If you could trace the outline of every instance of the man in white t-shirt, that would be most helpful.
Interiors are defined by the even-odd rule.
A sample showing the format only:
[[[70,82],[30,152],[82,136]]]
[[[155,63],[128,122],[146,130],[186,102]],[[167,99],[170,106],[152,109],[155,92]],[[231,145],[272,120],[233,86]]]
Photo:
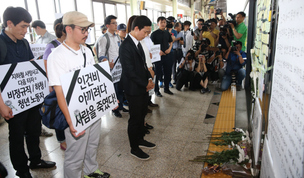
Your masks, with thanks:
[[[100,132],[101,126],[100,128],[101,121],[100,119],[84,131],[76,135],[77,132],[73,126],[62,89],[62,85],[60,81],[60,75],[77,70],[89,65],[93,65],[95,62],[91,52],[88,48],[82,45],[87,38],[89,28],[95,25],[93,22],[89,22],[85,14],[75,11],[64,14],[63,19],[64,31],[66,34],[66,40],[51,53],[47,61],[49,85],[54,87],[57,96],[58,104],[66,119],[69,127],[65,129],[65,134],[67,146],[67,150],[65,151],[64,170],[64,178],[72,178],[81,177],[83,168],[85,178],[96,177],[111,177],[108,173],[101,172],[98,168],[98,164],[96,160],[97,150],[99,142]]]

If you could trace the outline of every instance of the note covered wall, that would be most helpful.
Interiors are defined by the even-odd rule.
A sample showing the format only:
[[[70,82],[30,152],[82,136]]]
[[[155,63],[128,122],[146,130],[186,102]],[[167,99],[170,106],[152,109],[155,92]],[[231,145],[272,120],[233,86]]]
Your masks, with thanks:
[[[279,9],[280,11],[276,45],[276,51],[274,63],[274,67],[272,91],[269,112],[268,136],[270,155],[273,161],[273,167],[274,171],[278,177],[286,178],[287,177],[303,177],[304,135],[304,63],[303,59],[304,53],[304,27],[302,23],[298,23],[304,18],[304,0],[279,0]],[[262,165],[262,170],[267,168]]]

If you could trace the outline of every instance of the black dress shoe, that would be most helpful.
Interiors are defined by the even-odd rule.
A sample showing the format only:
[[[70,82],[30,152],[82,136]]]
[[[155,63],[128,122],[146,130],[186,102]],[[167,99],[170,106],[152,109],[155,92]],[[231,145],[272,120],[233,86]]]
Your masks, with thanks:
[[[169,90],[164,90],[164,92],[168,94],[173,95],[173,93],[168,89]]]
[[[152,143],[145,140],[141,140],[140,142],[139,140],[139,147],[147,148],[148,149],[152,149],[156,148],[156,145]]]
[[[144,152],[139,148],[139,149],[135,151],[136,150],[131,149],[131,155],[141,160],[147,160],[151,157],[149,155]]]
[[[150,104],[149,102],[149,106],[152,107],[158,107],[159,105],[151,102]]]
[[[153,126],[148,124],[147,122],[145,125],[145,127],[148,129],[153,129],[154,127]]]
[[[47,168],[51,168],[55,166],[56,164],[56,163],[51,161],[47,161],[41,160],[41,162],[37,164],[30,164],[29,168],[30,166],[30,169]]]
[[[29,172],[21,173],[17,171],[16,174],[18,177],[23,178],[32,178],[31,174]]]
[[[121,110],[124,112],[129,112],[129,110],[124,108]]]
[[[113,115],[119,118],[122,118],[122,116],[120,112],[118,111],[120,110],[112,110]]]
[[[162,94],[159,92],[155,92],[156,96],[161,97],[162,97]]]

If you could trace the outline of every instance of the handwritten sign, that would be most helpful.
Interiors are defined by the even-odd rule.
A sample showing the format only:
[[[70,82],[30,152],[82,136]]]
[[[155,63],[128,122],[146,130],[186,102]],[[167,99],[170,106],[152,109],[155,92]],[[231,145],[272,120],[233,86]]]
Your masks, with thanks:
[[[160,51],[160,44],[156,44],[158,45],[153,45],[151,48],[150,52],[152,53],[152,57],[151,62],[153,63],[161,60],[160,53],[159,55]]]
[[[47,44],[30,44],[31,49],[34,56],[35,61],[36,59],[44,54],[45,50]]]
[[[273,160],[273,167],[274,171],[278,177],[303,177],[304,145],[304,122],[303,118],[304,114],[304,70],[302,64],[303,64],[304,46],[304,35],[299,35],[299,31],[303,31],[303,25],[296,23],[303,18],[304,0],[298,0],[288,1],[280,0],[280,13],[278,21],[278,25],[274,65],[271,99],[269,109],[268,136],[271,153]],[[267,168],[262,165],[262,171]]]
[[[36,106],[44,101],[44,97],[49,94],[48,82],[46,76],[44,65],[44,61],[39,61],[23,62],[15,64],[0,65],[0,70],[3,75],[0,75],[1,89],[1,93],[3,100],[7,106],[11,108],[14,115],[15,115]]]
[[[64,94],[68,107],[71,119],[74,127],[78,133],[81,132],[100,119],[104,115],[106,114],[117,106],[117,100],[108,63],[109,62],[104,62],[87,67],[86,68],[65,74],[60,77]]]
[[[252,122],[251,121],[252,127],[252,138],[253,148],[255,164],[257,165],[260,151],[261,136],[262,128],[262,113],[260,103],[258,98],[255,99],[255,104],[253,113]]]
[[[121,77],[122,72],[122,68],[119,57],[117,60],[117,61],[114,66],[112,70],[111,69],[112,79],[113,83],[115,83],[119,82]]]

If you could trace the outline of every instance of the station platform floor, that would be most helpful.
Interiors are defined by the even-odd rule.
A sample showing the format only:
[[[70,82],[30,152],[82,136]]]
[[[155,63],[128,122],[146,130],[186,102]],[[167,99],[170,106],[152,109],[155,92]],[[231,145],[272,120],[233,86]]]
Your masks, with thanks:
[[[146,135],[145,139],[156,144],[157,148],[150,150],[142,149],[150,155],[150,159],[146,161],[139,160],[131,156],[127,133],[127,126],[129,115],[122,112],[123,118],[117,118],[110,113],[102,117],[100,141],[97,158],[100,170],[110,173],[112,178],[153,178],[157,177],[180,178],[198,178],[202,176],[201,174],[204,164],[189,161],[200,155],[206,155],[210,143],[204,139],[212,134],[215,118],[208,116],[217,114],[217,109],[211,106],[212,101],[219,98],[222,93],[215,89],[215,85],[210,85],[211,93],[202,94],[198,91],[191,91],[184,87],[181,92],[174,89],[170,89],[175,95],[169,95],[160,90],[164,97],[152,96],[152,100],[160,106],[152,109],[152,113],[146,116],[146,120],[149,124],[154,126],[150,134]],[[56,167],[51,169],[30,170],[34,178],[63,178],[63,172],[64,152],[60,148],[55,136],[49,137],[40,137],[40,146],[42,153],[42,159],[56,161]],[[8,178],[16,177],[15,172],[11,164],[9,156],[8,127],[6,122],[2,121],[0,125],[0,160],[8,170]],[[246,93],[243,89],[240,93]],[[47,130],[55,134],[53,130]]]

